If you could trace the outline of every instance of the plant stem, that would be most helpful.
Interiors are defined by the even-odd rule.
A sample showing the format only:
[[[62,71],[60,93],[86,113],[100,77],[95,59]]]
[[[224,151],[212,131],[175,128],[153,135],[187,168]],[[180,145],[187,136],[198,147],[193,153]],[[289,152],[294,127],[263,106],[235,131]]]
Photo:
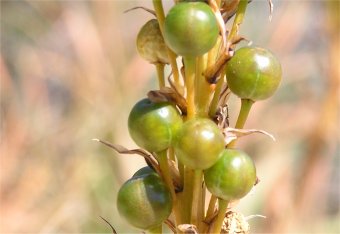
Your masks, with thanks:
[[[195,100],[197,108],[197,115],[201,117],[208,117],[208,113],[209,105],[211,97],[212,89],[211,84],[207,82],[203,73],[203,72],[206,68],[208,56],[207,54],[200,56],[197,58],[196,65],[196,70],[195,87],[196,85],[195,92]]]
[[[172,147],[171,146],[168,150],[169,154],[169,159],[175,162],[176,161],[174,152],[174,148]]]
[[[157,153],[157,158],[159,162],[160,169],[162,173],[163,178],[165,182],[170,190],[172,196],[174,199],[175,195],[174,188],[170,172],[167,156],[167,150],[162,151]]]
[[[219,208],[217,218],[213,224],[213,229],[212,227],[211,233],[220,233],[221,229],[225,216],[228,206],[228,201],[222,200],[223,199],[218,199],[219,203]]]
[[[239,25],[243,22],[243,20],[248,2],[248,0],[240,0],[237,10],[236,14],[232,27],[231,31],[228,36],[228,40],[227,45],[230,45],[235,37],[237,36],[238,32]],[[219,56],[219,57],[214,64],[210,66],[206,69],[205,74],[206,78],[209,79],[216,77],[222,71],[221,69],[224,64],[231,58],[231,56],[228,52],[228,50],[227,50]]]
[[[199,211],[201,207],[200,199],[202,194],[201,188],[202,190],[202,185],[203,171],[201,170],[196,170],[194,171],[193,182],[193,192],[192,205],[191,220],[191,224],[196,225],[196,227],[199,227],[199,224],[201,220],[199,220]]]
[[[195,99],[195,76],[196,62],[196,58],[194,57],[183,57],[184,61],[185,69],[185,82],[187,90],[187,119],[189,119],[194,118],[196,114]]]
[[[162,224],[160,225],[155,227],[148,230],[148,233],[155,234],[156,234],[162,233]]]
[[[243,21],[243,20],[246,10],[248,4],[248,0],[240,0],[237,10],[236,14],[231,31],[229,35],[228,36],[228,40],[229,42],[238,34],[238,30],[239,26]]]
[[[179,79],[179,73],[176,59],[177,55],[171,50],[167,46],[167,51],[170,62],[171,68],[172,68],[172,72],[174,79],[174,83],[177,90],[180,91],[181,89],[180,90],[181,85]],[[159,24],[161,32],[164,39],[164,26],[165,16],[163,7],[162,0],[153,0],[153,4]]]
[[[251,108],[254,102],[255,101],[253,101],[249,99],[241,99],[241,108],[238,117],[235,127],[235,128],[240,129],[242,129],[244,126],[248,116]],[[229,148],[233,148],[235,146],[236,142],[236,140],[233,140],[233,141],[229,143],[227,147]]]
[[[159,86],[160,89],[164,87],[165,87],[164,73],[164,69],[165,65],[162,63],[157,63],[156,65],[155,63],[157,74]]]
[[[157,158],[159,162],[160,169],[162,173],[163,178],[170,191],[172,197],[173,203],[173,211],[175,216],[176,222],[177,225],[179,222],[179,215],[178,204],[174,187],[172,179],[170,172],[167,155],[167,150],[162,151],[157,153]]]
[[[217,197],[212,194],[211,193],[210,203],[209,201],[208,209],[206,215],[205,221],[206,219],[206,221],[211,218],[214,213],[217,199]]]
[[[213,117],[217,114],[216,113],[218,107],[219,99],[223,85],[225,80],[224,81],[225,73],[226,73],[225,69],[223,69],[217,84],[215,90],[215,92],[213,98],[211,102],[209,113],[210,118],[211,117]]]
[[[204,222],[203,224],[205,213],[205,203],[206,191],[206,187],[202,180],[201,183],[201,194],[199,203],[200,205],[198,212],[198,218],[199,222],[198,227],[199,232],[203,233],[202,232],[204,227]],[[203,178],[202,179],[203,181]]]
[[[212,49],[208,52],[208,56],[207,67],[208,67],[212,66],[215,62],[217,57],[217,55],[219,52],[221,48],[222,37],[220,35],[217,39],[216,43]]]
[[[187,224],[190,223],[191,217],[192,206],[193,190],[193,184],[194,170],[193,170],[189,168],[185,167],[184,174],[184,180],[183,199],[183,203],[182,218],[182,222],[183,224]]]
[[[177,163],[180,176],[180,181],[183,186],[184,184],[184,173],[185,175],[184,170],[185,172],[184,166],[181,162],[177,161],[179,162]]]

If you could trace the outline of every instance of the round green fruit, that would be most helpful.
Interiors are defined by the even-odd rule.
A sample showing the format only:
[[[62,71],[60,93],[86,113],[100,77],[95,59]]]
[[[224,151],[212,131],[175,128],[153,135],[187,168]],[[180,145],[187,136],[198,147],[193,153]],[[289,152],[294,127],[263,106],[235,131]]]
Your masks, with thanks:
[[[166,64],[169,63],[168,55],[166,46],[160,30],[158,21],[156,19],[152,19],[146,23],[140,30],[138,34],[136,43],[137,45],[137,49],[141,57],[153,64],[160,63]]]
[[[158,175],[156,171],[150,167],[148,166],[146,166],[140,169],[136,172],[134,174],[132,177],[136,177],[145,176],[152,174]]]
[[[171,145],[173,137],[182,124],[182,119],[178,111],[172,104],[167,102],[157,103],[152,102],[148,99],[143,99],[136,104],[131,111],[128,120],[128,127],[130,135],[137,145],[151,152],[158,152],[162,151],[166,149]]]
[[[282,74],[280,62],[277,59],[269,50],[258,47],[244,47],[236,51],[235,55],[229,60],[226,66],[226,73],[228,85],[232,92],[242,99],[249,99],[256,101],[266,99],[272,96],[277,89],[280,83]]]
[[[164,28],[164,38],[167,45],[177,54],[183,56],[197,56],[202,55],[210,50],[216,42],[219,32],[219,28],[215,16],[210,7],[206,3],[200,2],[182,2],[177,4],[170,10],[165,19]]]
[[[198,169],[202,170],[211,167],[218,159],[225,146],[224,138],[220,130],[212,120],[206,119],[200,118],[202,119],[191,119],[184,123],[181,129],[178,133],[175,143],[175,153],[181,163],[193,169]]]
[[[170,192],[159,176],[152,174],[144,176],[134,177],[123,184],[118,193],[117,203],[117,207],[120,214],[122,216],[133,226],[144,230],[149,230],[159,225],[170,216],[172,208],[172,201]]]
[[[225,149],[222,154],[221,158],[210,168],[204,171],[204,179],[207,187],[210,192],[221,199],[229,201],[234,200],[240,199],[246,195],[252,188],[255,183],[256,179],[256,169],[253,160],[245,153],[239,150],[229,149]]]

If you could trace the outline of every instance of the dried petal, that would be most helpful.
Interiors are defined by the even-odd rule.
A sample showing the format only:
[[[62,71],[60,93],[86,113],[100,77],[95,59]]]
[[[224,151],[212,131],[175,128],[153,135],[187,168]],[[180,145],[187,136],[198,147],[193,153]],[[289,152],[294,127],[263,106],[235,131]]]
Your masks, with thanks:
[[[163,222],[173,231],[171,232],[176,233],[176,228],[174,224],[171,220],[167,219]]]
[[[165,101],[173,103],[178,106],[182,113],[185,114],[187,110],[186,111],[187,107],[186,99],[175,90],[175,89],[167,87],[160,88],[162,89],[160,90],[153,90],[149,91],[147,95],[149,99],[153,102],[165,102]]]
[[[187,234],[198,234],[198,231],[196,226],[191,224],[180,224],[182,225],[178,225],[178,227],[177,227],[180,232]]]
[[[148,8],[140,6],[136,6],[138,7],[134,7],[124,11],[124,13],[125,13],[138,9],[142,9],[150,13],[156,17],[156,15],[155,11],[152,10]]]
[[[269,5],[270,9],[269,21],[273,20],[272,19],[272,17],[274,6],[274,5],[272,1],[273,0],[268,0]]]
[[[250,227],[247,221],[242,214],[236,212],[230,211],[229,210],[226,214],[222,227],[221,233],[230,234],[245,234],[249,233],[250,229]]]
[[[228,127],[228,128],[223,129],[223,133],[225,137],[225,143],[228,144],[234,140],[235,140],[238,138],[249,135],[255,133],[260,133],[265,135],[269,137],[274,141],[275,141],[275,139],[273,135],[265,131],[256,129],[237,129]]]
[[[121,154],[136,154],[141,156],[145,158],[146,162],[157,171],[157,173],[161,174],[160,171],[157,161],[154,156],[145,150],[143,149],[136,149],[130,150],[120,145],[116,144],[112,144],[108,142],[100,140],[101,139],[93,139],[93,140],[101,143],[113,149],[117,152]]]

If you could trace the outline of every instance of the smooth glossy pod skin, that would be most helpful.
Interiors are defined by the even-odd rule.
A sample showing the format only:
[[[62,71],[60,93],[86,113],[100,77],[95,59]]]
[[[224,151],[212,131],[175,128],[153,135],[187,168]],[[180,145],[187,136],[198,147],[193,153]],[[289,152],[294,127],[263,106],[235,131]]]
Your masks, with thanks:
[[[182,2],[177,4],[170,10],[165,19],[164,28],[164,38],[167,45],[177,54],[183,56],[193,56],[191,57],[202,55],[210,50],[216,42],[219,32],[217,21],[210,7],[206,3],[200,2]]]
[[[170,192],[166,186],[158,175],[151,174],[144,176],[134,177],[123,184],[118,193],[117,203],[117,207],[120,214],[122,216],[133,226],[144,230],[148,230],[161,224],[164,220],[168,218],[172,209],[172,201]]]
[[[147,166],[144,167],[140,169],[136,172],[134,174],[132,177],[137,177],[144,176],[152,174],[158,175],[156,171],[154,171],[151,167]]]
[[[218,159],[225,146],[224,138],[221,132],[214,122],[208,119],[202,119],[192,119],[184,123],[176,138],[175,145],[175,153],[179,161],[185,165],[193,169],[198,169],[202,170],[211,167]]]
[[[141,57],[153,64],[160,63],[166,64],[169,63],[168,55],[166,46],[159,27],[158,21],[155,19],[151,19],[141,28],[138,34],[136,43],[137,45],[137,49]]]
[[[256,179],[256,169],[253,160],[245,153],[239,150],[229,149],[225,149],[222,154],[221,158],[210,168],[204,171],[204,177],[206,185],[209,191],[217,197],[228,201],[240,199],[246,195],[252,188],[255,183]]]
[[[269,50],[258,47],[244,47],[236,51],[235,55],[229,60],[226,66],[226,73],[228,85],[232,92],[242,99],[249,99],[256,101],[266,99],[272,96],[277,89],[280,83],[282,74],[280,62],[277,59]]]
[[[137,145],[151,152],[159,152],[168,148],[171,144],[173,137],[182,124],[182,119],[179,113],[175,107],[171,104],[166,102],[160,103],[154,103],[147,99],[143,99],[136,104],[131,111],[128,120],[128,127],[130,135]]]

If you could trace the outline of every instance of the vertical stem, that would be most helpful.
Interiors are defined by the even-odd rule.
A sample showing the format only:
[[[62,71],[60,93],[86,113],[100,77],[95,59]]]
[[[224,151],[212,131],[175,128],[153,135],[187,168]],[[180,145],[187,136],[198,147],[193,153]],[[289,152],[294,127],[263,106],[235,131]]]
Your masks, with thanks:
[[[179,73],[176,58],[177,57],[175,53],[167,47],[168,56],[170,61],[171,69],[172,67],[172,72],[174,79],[175,86],[177,90],[182,90],[180,89],[181,85],[179,79]],[[163,7],[162,0],[153,0],[153,4],[159,24],[161,32],[164,39],[164,26],[165,16]]]
[[[165,150],[157,153],[157,157],[162,174],[164,180],[170,191],[172,197],[173,203],[173,211],[175,216],[176,222],[177,225],[179,222],[179,215],[178,204],[175,191],[170,172],[167,155],[167,150]]]
[[[219,99],[224,82],[225,73],[226,73],[225,69],[223,68],[222,72],[216,86],[215,91],[213,98],[211,102],[209,113],[210,118],[211,117],[214,117],[216,114],[217,109],[219,101]]]
[[[249,99],[241,99],[241,108],[238,117],[235,127],[236,128],[241,129],[243,128],[249,114],[251,108],[254,102],[255,101],[253,101]],[[229,143],[227,147],[229,148],[233,148],[236,142],[236,140],[233,140],[233,141]]]
[[[206,187],[202,180],[201,183],[201,194],[199,203],[200,205],[198,212],[198,217],[199,223],[198,228],[199,232],[203,233],[202,232],[204,227],[204,222],[203,224],[205,213],[205,203],[206,191]]]
[[[202,190],[202,185],[203,171],[201,170],[196,170],[194,171],[193,182],[193,192],[192,205],[191,220],[191,224],[197,225],[195,226],[198,227],[200,221],[198,215],[199,215],[200,205],[201,205],[200,200],[202,193],[201,188]]]
[[[182,223],[190,223],[192,207],[193,189],[193,184],[194,170],[185,167],[184,174],[184,181],[183,198],[183,202],[182,219]]]
[[[187,90],[187,119],[190,119],[194,117],[196,113],[195,100],[195,77],[196,61],[195,57],[184,57],[185,73],[185,82]]]
[[[213,90],[211,84],[207,82],[205,77],[203,73],[206,68],[208,56],[206,53],[205,55],[200,56],[197,58],[196,73],[196,89],[195,100],[197,107],[197,115],[201,117],[208,117],[208,113],[209,105],[211,99],[211,95]]]
[[[229,35],[228,36],[228,41],[230,41],[237,35],[239,26],[243,21],[244,15],[246,11],[246,8],[248,4],[248,0],[240,0],[237,10],[236,14],[231,31]]]
[[[220,233],[221,229],[225,216],[226,210],[227,212],[228,205],[228,201],[222,200],[223,199],[218,199],[219,203],[219,208],[217,218],[213,224],[213,229],[212,227],[211,233]]]
[[[210,203],[209,201],[208,209],[206,215],[206,219],[210,219],[210,217],[214,214],[216,202],[217,201],[217,197],[215,195],[211,194]]]
[[[208,67],[212,66],[215,62],[217,57],[218,51],[219,53],[221,46],[222,38],[220,35],[217,39],[216,43],[212,49],[208,52],[208,56],[207,67]]]
[[[169,159],[175,162],[176,161],[174,152],[174,148],[172,147],[171,146],[168,150],[169,155]]]
[[[185,172],[184,166],[181,162],[178,161],[178,168],[180,176],[181,184],[184,185],[184,173],[185,175],[184,170]]]
[[[174,188],[172,180],[168,163],[167,155],[167,151],[165,150],[157,153],[157,158],[159,162],[159,164],[162,174],[164,180],[170,190],[173,200],[175,197],[175,195]]]
[[[156,65],[155,63],[157,74],[159,86],[160,89],[164,87],[165,87],[164,72],[164,66],[166,66],[162,63],[157,63]]]

